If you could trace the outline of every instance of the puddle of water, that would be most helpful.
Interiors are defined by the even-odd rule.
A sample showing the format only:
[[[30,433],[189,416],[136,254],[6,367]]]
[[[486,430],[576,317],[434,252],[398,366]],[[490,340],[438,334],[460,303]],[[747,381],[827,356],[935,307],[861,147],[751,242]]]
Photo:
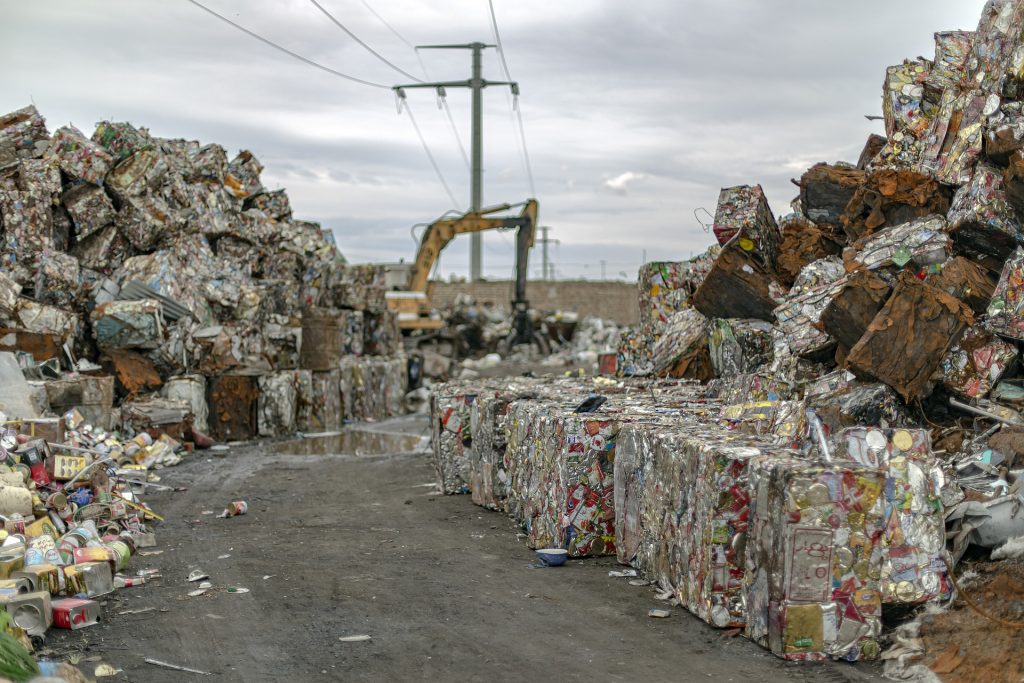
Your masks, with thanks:
[[[313,436],[283,444],[277,449],[277,453],[296,455],[333,455],[338,454],[364,456],[404,453],[418,450],[421,446],[421,437],[417,435],[399,434],[351,430],[322,436]]]

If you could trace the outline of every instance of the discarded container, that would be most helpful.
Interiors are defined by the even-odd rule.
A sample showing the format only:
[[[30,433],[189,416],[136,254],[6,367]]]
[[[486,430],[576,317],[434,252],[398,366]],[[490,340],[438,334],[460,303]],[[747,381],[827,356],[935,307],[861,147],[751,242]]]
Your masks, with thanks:
[[[76,630],[97,624],[100,620],[100,606],[94,601],[86,599],[65,598],[52,601],[52,624],[58,628]]]

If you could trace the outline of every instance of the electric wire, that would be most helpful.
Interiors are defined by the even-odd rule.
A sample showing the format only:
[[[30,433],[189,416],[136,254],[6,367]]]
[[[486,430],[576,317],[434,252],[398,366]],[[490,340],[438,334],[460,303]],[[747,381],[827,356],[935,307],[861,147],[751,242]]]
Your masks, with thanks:
[[[510,104],[510,108],[515,114],[513,124],[518,126],[521,155],[532,197],[536,197],[536,192],[531,162],[527,145],[524,125],[521,110],[518,104],[518,94]],[[507,81],[513,81],[507,62],[501,39],[493,3],[493,0],[488,0],[492,31],[503,72]],[[508,98],[508,92],[505,97]]]
[[[446,114],[451,128],[467,170],[471,170],[471,164],[457,127],[447,102],[446,97],[440,97],[441,106]]]
[[[406,111],[424,150],[438,178],[445,190],[454,207],[459,205],[456,199],[444,177],[439,166],[436,161],[416,120],[408,101],[403,98],[399,101]]]
[[[361,0],[361,2],[368,11],[372,14],[401,41],[406,44],[409,48],[415,50],[414,45],[409,41],[376,11],[373,8],[366,0]]]
[[[316,0],[308,0],[318,9],[333,23],[355,41],[382,62],[401,74],[417,82],[422,82],[422,80],[402,69],[389,60],[371,47],[343,24]]]
[[[390,86],[369,81],[343,73],[314,61],[277,44],[242,26],[195,0],[186,0],[206,12],[268,46],[273,48],[298,60],[325,72],[350,81],[377,88],[390,89]]]

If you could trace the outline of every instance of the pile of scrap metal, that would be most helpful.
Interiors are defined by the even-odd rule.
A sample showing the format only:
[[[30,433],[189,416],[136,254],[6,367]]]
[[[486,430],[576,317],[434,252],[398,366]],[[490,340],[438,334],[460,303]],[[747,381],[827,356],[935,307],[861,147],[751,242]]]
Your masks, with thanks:
[[[886,136],[872,136],[857,164],[818,164],[801,176],[793,213],[777,221],[759,185],[722,189],[712,227],[718,244],[692,262],[646,264],[639,273],[641,325],[622,333],[612,377],[589,381],[475,383],[447,386],[434,395],[435,463],[445,493],[468,492],[482,505],[503,510],[524,525],[532,546],[566,548],[571,556],[612,553],[673,594],[679,604],[716,627],[741,628],[747,636],[787,659],[866,659],[878,657],[884,605],[917,605],[945,599],[954,591],[949,573],[972,544],[982,554],[1024,534],[1024,378],[1018,361],[1024,337],[1024,67],[1024,0],[990,0],[976,32],[937,33],[935,60],[918,59],[888,69],[883,94]],[[579,413],[592,391],[609,399],[595,413]]]
[[[346,264],[330,233],[314,223],[294,219],[287,193],[262,186],[260,162],[246,150],[230,160],[220,145],[157,138],[126,123],[101,122],[90,139],[69,125],[50,134],[41,115],[31,106],[0,117],[0,351],[14,352],[36,389],[32,414],[2,411],[11,418],[62,417],[76,409],[97,430],[121,430],[125,437],[153,428],[182,441],[235,440],[338,428],[347,419],[377,419],[399,412],[407,371],[395,314],[387,310],[383,267]]]

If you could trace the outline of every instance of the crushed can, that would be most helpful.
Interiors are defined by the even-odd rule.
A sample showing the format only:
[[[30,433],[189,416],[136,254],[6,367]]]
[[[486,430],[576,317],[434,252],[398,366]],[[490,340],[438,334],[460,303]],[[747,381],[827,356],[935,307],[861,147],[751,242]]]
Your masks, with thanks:
[[[53,618],[49,591],[36,591],[13,596],[6,600],[4,605],[9,614],[14,625],[24,630],[31,636],[43,635],[47,629],[51,626]]]
[[[68,566],[63,568],[65,582],[65,594],[77,596],[83,595],[89,598],[105,595],[113,591],[113,575],[110,564],[106,562],[95,562]]]
[[[25,556],[24,552],[4,552],[0,554],[0,579],[5,579],[10,577],[12,573],[19,571],[25,566]]]
[[[114,576],[113,584],[115,588],[120,588],[135,587],[143,585],[147,582],[144,576],[131,577],[120,574]]]
[[[100,609],[98,603],[92,600],[76,598],[65,598],[52,601],[52,624],[58,628],[75,630],[94,625],[100,621]]]
[[[32,585],[26,578],[18,578],[16,579],[0,579],[0,591],[7,593],[12,592],[16,594],[32,592]]]
[[[247,514],[248,506],[247,501],[233,501],[227,506],[221,516],[225,518],[243,515]]]
[[[45,591],[54,595],[59,594],[63,586],[63,574],[60,568],[54,565],[46,563],[26,566],[19,570],[11,573],[10,578],[15,579],[26,579],[31,585],[32,591]]]

